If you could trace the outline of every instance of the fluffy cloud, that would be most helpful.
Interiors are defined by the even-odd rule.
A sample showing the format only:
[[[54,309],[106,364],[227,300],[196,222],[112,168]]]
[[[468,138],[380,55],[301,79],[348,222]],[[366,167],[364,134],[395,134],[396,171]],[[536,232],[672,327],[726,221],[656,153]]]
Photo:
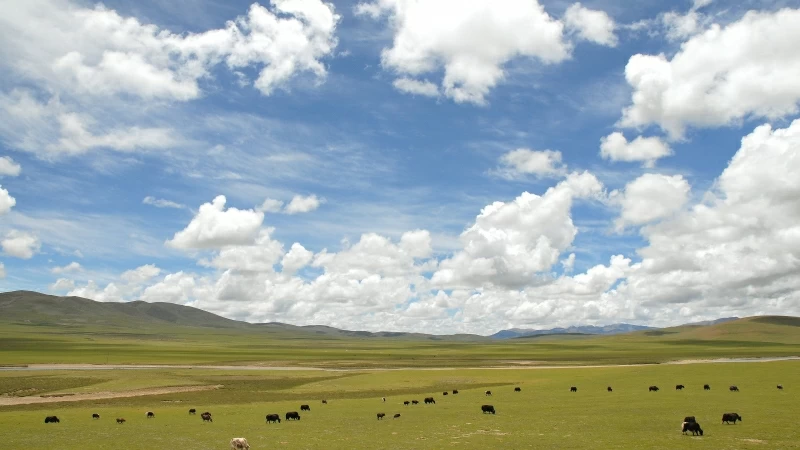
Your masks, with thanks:
[[[4,156],[6,157],[0,157],[0,176],[10,176],[14,177],[19,175],[21,171],[21,166],[15,162],[10,157]]]
[[[16,199],[10,195],[8,191],[0,186],[0,215],[8,213],[16,204]]]
[[[181,249],[203,249],[218,248],[231,245],[247,245],[254,242],[258,234],[264,218],[264,213],[252,210],[241,210],[234,208],[225,209],[226,197],[221,195],[215,198],[212,203],[203,204],[196,215],[185,229],[176,233],[172,239],[166,242],[168,246]]]
[[[29,259],[33,257],[33,255],[39,252],[41,245],[37,236],[30,233],[12,229],[0,243],[4,252],[8,255],[23,259]]]
[[[67,293],[66,296],[73,296],[92,299],[93,300],[101,302],[120,302],[124,300],[123,295],[118,287],[113,283],[109,283],[105,288],[100,289],[96,282],[90,280],[86,286],[74,288]],[[67,281],[60,283],[60,287],[64,287],[68,285]],[[60,279],[55,285],[59,285]]]
[[[535,58],[545,64],[558,63],[570,57],[570,44],[564,40],[564,23],[551,17],[536,0],[482,0],[466,2],[455,0],[447,0],[422,2],[403,0],[378,0],[357,5],[356,12],[376,18],[386,14],[394,28],[393,46],[382,51],[382,66],[399,74],[399,88],[419,94],[425,93],[432,95],[435,91],[431,83],[415,78],[444,69],[444,77],[441,83],[441,93],[457,102],[485,103],[485,97],[504,77],[504,64],[518,57]]]
[[[432,97],[438,97],[440,94],[439,89],[437,85],[428,81],[422,81],[404,77],[396,79],[393,83],[393,86],[401,92]]]
[[[283,201],[278,200],[269,198],[267,198],[261,205],[256,208],[257,211],[268,213],[275,213],[280,212],[284,204]]]
[[[503,166],[498,171],[500,175],[509,178],[513,178],[520,175],[527,174],[543,177],[561,176],[566,174],[566,166],[562,162],[562,152],[549,150],[541,151],[537,151],[526,149],[517,149],[502,156],[500,160]]]
[[[17,73],[85,95],[105,95],[128,94],[147,99],[189,100],[201,96],[199,80],[211,78],[213,67],[223,64],[232,70],[254,66],[259,74],[252,84],[266,96],[283,86],[298,72],[310,72],[320,79],[325,78],[326,70],[320,59],[330,55],[338,44],[334,35],[339,16],[334,13],[332,5],[316,0],[271,0],[271,9],[254,2],[246,15],[227,22],[226,27],[197,33],[175,33],[118,13],[101,5],[86,8],[67,0],[34,0],[20,5],[0,18],[0,38],[4,58]]]
[[[6,277],[6,272],[5,267],[3,263],[0,263],[0,279],[5,279]]]
[[[51,269],[51,272],[55,274],[59,274],[79,272],[83,270],[83,267],[78,263],[73,261],[67,265],[62,267],[55,267]]]
[[[657,159],[672,155],[672,151],[670,147],[658,137],[645,137],[639,136],[629,143],[622,132],[615,132],[601,139],[600,153],[603,158],[613,161],[636,162],[642,162],[645,167],[653,167]]]
[[[664,55],[648,55],[638,54],[631,57],[625,69],[626,80],[633,89],[632,104],[625,109],[620,124],[627,127],[640,127],[656,123],[674,139],[682,137],[687,126],[708,127],[723,126],[751,117],[781,118],[797,113],[800,99],[800,59],[794,43],[800,40],[800,10],[785,8],[774,12],[748,12],[738,21],[723,27],[715,24],[707,30],[683,43],[679,52],[669,59]]]
[[[228,247],[223,249],[210,261],[201,260],[200,265],[226,270],[229,269],[240,271],[255,272],[274,272],[273,268],[280,260],[284,252],[282,244],[279,242],[271,239],[270,234],[275,230],[271,228],[261,230],[258,237],[252,245],[237,245]]]
[[[295,195],[283,211],[287,214],[294,214],[311,212],[319,208],[319,206],[326,200],[318,198],[316,195],[305,196],[299,195]]]
[[[312,260],[313,256],[313,252],[306,250],[300,243],[294,243],[289,252],[284,255],[281,261],[282,273],[290,275],[294,274],[298,270],[309,264]]]
[[[0,116],[6,120],[0,121],[0,135],[5,136],[15,148],[33,153],[43,158],[51,158],[57,155],[79,155],[95,149],[108,149],[127,153],[136,151],[165,149],[178,145],[182,140],[173,130],[166,128],[131,126],[133,127],[101,125],[89,115],[72,111],[56,98],[52,98],[46,103],[40,102],[30,90],[15,90],[7,95],[0,93]]]
[[[128,284],[135,285],[140,285],[147,282],[161,273],[161,269],[152,264],[148,264],[139,267],[135,269],[124,272],[120,277],[123,280]]]
[[[657,174],[646,174],[627,184],[623,192],[615,192],[611,194],[612,201],[616,201],[621,207],[621,214],[615,223],[617,230],[621,232],[627,225],[641,225],[668,217],[680,210],[688,201],[691,188],[688,182],[680,175],[669,176]]]
[[[564,22],[568,30],[576,32],[581,39],[593,42],[597,44],[613,47],[617,45],[618,41],[616,35],[614,34],[615,24],[612,18],[606,13],[602,11],[591,10],[582,6],[581,3],[576,3],[568,7],[564,16]]]
[[[515,288],[526,286],[534,282],[537,274],[548,271],[557,261],[561,253],[571,245],[577,233],[577,229],[571,218],[571,208],[575,199],[600,197],[603,187],[594,175],[585,172],[572,174],[556,186],[547,190],[542,196],[525,192],[510,203],[496,202],[484,208],[473,225],[463,232],[460,237],[464,249],[458,252],[451,258],[442,261],[432,279],[433,285],[453,287],[476,287],[487,285]]]
[[[171,201],[170,200],[160,199],[150,196],[146,196],[141,203],[154,206],[159,208],[187,209],[186,205]]]
[[[52,291],[70,291],[75,289],[75,285],[74,281],[66,278],[59,278],[56,282],[50,285],[49,288]]]

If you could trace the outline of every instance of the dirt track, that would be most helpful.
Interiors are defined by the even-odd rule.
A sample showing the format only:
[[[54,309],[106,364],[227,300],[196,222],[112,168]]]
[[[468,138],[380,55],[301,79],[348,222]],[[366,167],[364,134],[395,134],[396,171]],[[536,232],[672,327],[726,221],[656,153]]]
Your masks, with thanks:
[[[223,385],[204,385],[200,386],[181,386],[143,389],[138,390],[111,392],[101,392],[60,396],[51,396],[0,397],[0,406],[8,406],[30,404],[85,401],[90,400],[144,396],[211,390],[220,388]]]

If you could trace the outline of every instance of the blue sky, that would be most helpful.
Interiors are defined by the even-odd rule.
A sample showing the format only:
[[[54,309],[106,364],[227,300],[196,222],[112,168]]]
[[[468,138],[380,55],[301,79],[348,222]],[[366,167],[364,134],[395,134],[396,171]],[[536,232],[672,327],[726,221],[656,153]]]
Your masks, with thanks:
[[[732,315],[800,313],[799,278],[800,238],[793,224],[799,153],[800,62],[792,49],[799,4],[786,2],[639,2],[634,6],[602,1],[577,3],[522,0],[332,2],[285,0],[253,5],[249,2],[105,2],[99,5],[70,0],[11,2],[0,31],[3,76],[0,86],[0,219],[2,291],[25,289],[111,301],[140,299],[188,304],[241,320],[324,324],[353,329],[492,333],[501,328],[628,322],[661,325]]]

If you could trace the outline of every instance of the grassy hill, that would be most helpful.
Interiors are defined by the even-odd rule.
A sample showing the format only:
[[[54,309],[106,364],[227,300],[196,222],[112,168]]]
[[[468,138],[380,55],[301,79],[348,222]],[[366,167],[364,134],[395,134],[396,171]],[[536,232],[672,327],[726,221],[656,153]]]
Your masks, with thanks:
[[[498,340],[472,335],[438,336],[408,333],[346,331],[324,326],[297,326],[277,323],[251,324],[223,318],[195,308],[165,303],[101,303],[74,297],[57,297],[30,292],[0,293],[0,363],[5,364],[63,363],[151,364],[235,364],[292,365],[326,367],[464,367],[504,365],[658,363],[677,359],[800,356],[800,318],[769,316],[747,318],[706,326],[692,325],[609,336],[551,335],[547,337]]]

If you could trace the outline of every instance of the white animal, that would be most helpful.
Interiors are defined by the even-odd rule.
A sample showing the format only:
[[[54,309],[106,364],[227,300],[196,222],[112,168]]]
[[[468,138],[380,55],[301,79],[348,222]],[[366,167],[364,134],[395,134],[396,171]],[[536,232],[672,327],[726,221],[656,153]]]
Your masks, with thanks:
[[[249,444],[245,438],[232,438],[230,442],[231,448],[231,450],[249,450],[250,448]]]

